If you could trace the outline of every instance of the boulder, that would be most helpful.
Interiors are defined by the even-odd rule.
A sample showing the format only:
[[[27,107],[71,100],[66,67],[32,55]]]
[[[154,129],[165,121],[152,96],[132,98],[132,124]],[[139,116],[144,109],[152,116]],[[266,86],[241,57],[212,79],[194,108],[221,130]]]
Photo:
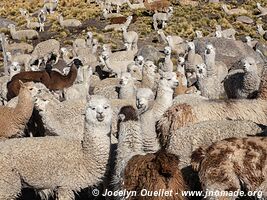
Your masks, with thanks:
[[[145,60],[150,60],[154,62],[155,64],[159,62],[159,60],[162,56],[158,49],[153,46],[149,45],[143,45],[145,46],[141,47],[137,53],[137,56],[141,55],[143,56]]]
[[[204,57],[204,53],[205,47],[207,43],[211,43],[216,49],[216,61],[220,61],[225,63],[226,64],[228,69],[229,69],[236,65],[243,58],[248,56],[252,57],[256,60],[259,65],[264,63],[264,61],[259,54],[246,44],[241,41],[238,41],[230,39],[220,38],[211,37],[209,38],[198,38],[194,40],[194,41],[196,48],[196,53],[200,54],[203,58]]]
[[[247,24],[253,24],[254,23],[253,19],[249,18],[251,17],[244,16],[240,16],[236,18],[236,21],[239,22]]]
[[[13,21],[5,18],[0,17],[0,28],[8,28],[9,23],[10,24],[14,24],[15,25],[17,24]]]

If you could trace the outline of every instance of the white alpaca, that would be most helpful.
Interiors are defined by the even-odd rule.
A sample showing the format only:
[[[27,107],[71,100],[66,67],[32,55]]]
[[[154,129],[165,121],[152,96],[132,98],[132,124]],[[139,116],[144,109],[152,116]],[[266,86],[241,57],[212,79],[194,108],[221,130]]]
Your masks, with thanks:
[[[267,31],[263,29],[263,25],[261,24],[257,24],[256,27],[257,25],[257,30],[260,35],[263,36]]]
[[[65,19],[65,21],[63,17],[61,14],[58,16],[59,24],[63,27],[69,28],[80,27],[82,25],[81,21],[80,21],[76,19]]]
[[[232,28],[228,29],[222,30],[220,25],[216,25],[216,29],[215,36],[218,38],[224,37],[223,38],[231,39],[235,40],[235,36],[236,32],[235,29]]]
[[[22,182],[26,185],[37,189],[46,190],[55,190],[56,199],[60,199],[69,200],[74,199],[74,192],[78,192],[83,188],[90,186],[94,186],[100,183],[106,171],[109,158],[110,146],[110,131],[112,116],[112,110],[108,100],[99,96],[92,96],[91,100],[86,104],[85,115],[84,136],[82,142],[79,140],[61,137],[28,138],[7,140],[1,143],[0,166],[6,170],[1,170],[0,193],[0,199],[15,199],[21,191],[24,186]]]
[[[231,15],[243,15],[248,13],[248,11],[242,8],[238,8],[229,10],[227,7],[228,6],[224,4],[223,3],[222,8],[226,14]]]
[[[207,44],[205,48],[204,61],[207,67],[207,74],[208,76],[212,76],[212,75],[217,77],[220,83],[221,82],[222,82],[227,75],[228,74],[228,70],[226,65],[222,62],[219,62],[215,60],[216,56],[216,48],[211,44]]]
[[[172,72],[173,70],[173,63],[171,59],[171,47],[168,46],[164,48],[164,52],[165,56],[164,61],[163,63],[159,63],[159,66],[162,71],[167,72]]]
[[[22,66],[24,66],[24,71],[29,71],[30,69],[30,62],[32,57],[30,56],[32,55],[27,54],[23,54],[11,55],[11,53],[10,52],[6,52],[6,54],[9,62],[10,61],[12,63],[16,62],[17,63]]]
[[[166,110],[172,105],[174,89],[178,86],[179,83],[177,79],[176,74],[175,72],[161,72],[161,77],[158,84],[157,93],[154,104],[152,109],[154,113],[154,117],[157,122],[163,115]]]
[[[58,61],[60,56],[60,44],[57,40],[53,39],[50,39],[39,43],[36,45],[34,50],[31,55],[32,56],[31,63],[29,64],[33,64],[37,59],[38,61],[38,68],[39,68],[43,60],[45,65],[46,64],[48,60],[51,56],[53,53],[56,57],[55,65]]]
[[[166,26],[167,24],[167,20],[168,22],[173,13],[173,8],[171,7],[170,6],[167,12],[168,13],[155,13],[153,16],[153,26],[155,30],[158,30],[158,22],[161,22],[162,24],[162,28],[163,30]]]
[[[260,3],[257,2],[257,8],[261,13],[258,15],[256,16],[259,17],[267,15],[267,7],[262,7]]]
[[[83,69],[83,82],[81,83],[77,83],[68,88],[67,87],[64,91],[64,95],[66,100],[71,100],[76,99],[76,100],[80,99],[81,100],[85,100],[85,102],[88,98],[89,94],[90,81],[90,77],[92,74],[92,68],[88,66],[83,66],[82,71]]]
[[[195,46],[194,42],[188,42],[188,47],[189,49],[187,57],[186,67],[193,70],[193,72],[196,68],[196,65],[204,63],[203,58],[198,54],[196,54],[195,50]]]
[[[133,4],[129,1],[131,0],[127,0],[126,2],[127,4],[130,8],[130,9],[134,10],[139,9],[144,9],[145,7],[143,2],[137,3],[138,4]]]
[[[123,40],[125,47],[126,45],[126,50],[136,50],[138,49],[137,44],[138,40],[138,36],[137,32],[133,31],[127,31],[127,27],[123,27],[122,29],[123,35]]]
[[[123,72],[125,73],[122,73],[119,88],[120,86],[119,95],[119,99],[135,99],[136,97],[136,91],[135,80],[131,75],[131,74],[127,72]]]
[[[12,39],[17,40],[29,40],[38,39],[39,37],[39,35],[37,31],[29,29],[27,30],[16,30],[15,25],[11,24],[9,24],[8,27],[10,29],[10,33],[12,37]]]

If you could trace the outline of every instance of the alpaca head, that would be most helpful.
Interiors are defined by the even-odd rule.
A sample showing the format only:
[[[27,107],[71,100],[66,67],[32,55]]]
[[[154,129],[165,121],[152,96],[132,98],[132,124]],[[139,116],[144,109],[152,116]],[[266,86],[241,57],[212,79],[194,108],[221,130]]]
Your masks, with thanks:
[[[89,39],[89,40],[93,38],[93,33],[89,31],[88,33],[87,31],[87,39]]]
[[[86,108],[85,119],[88,124],[100,125],[110,125],[112,120],[112,111],[110,101],[106,98],[102,96],[96,95],[92,95],[86,106]]]
[[[166,46],[164,49],[164,54],[167,56],[171,55],[171,47],[170,46]]]
[[[73,64],[78,68],[81,66],[83,66],[82,62],[80,61],[82,60],[80,60],[76,58],[76,59],[73,60]]]
[[[164,31],[161,29],[160,29],[156,32],[159,34],[164,34]]]
[[[137,90],[136,101],[136,105],[138,109],[139,114],[140,114],[152,108],[154,100],[154,95],[151,89],[147,88],[140,88]]]
[[[247,42],[251,42],[252,40],[253,39],[249,36],[247,36],[245,37],[246,41]]]
[[[120,110],[119,115],[118,113],[119,119],[120,122],[134,121],[138,121],[138,115],[137,111],[134,107],[129,105],[130,106],[123,106]]]
[[[205,63],[200,63],[202,64],[197,64],[196,67],[197,71],[196,69],[196,74],[198,78],[202,78],[207,76],[207,72],[206,65]]]
[[[15,29],[15,25],[13,24],[9,24],[8,27],[10,29]]]
[[[223,11],[228,10],[227,5],[223,4],[222,7],[222,9],[225,10]]]
[[[216,25],[215,27],[216,31],[221,31],[221,26],[220,25]]]
[[[215,37],[220,38],[222,37],[222,32],[220,31],[216,31],[215,33]]]
[[[263,29],[263,26],[264,25],[260,24],[255,25],[258,27],[256,28],[260,30]]]
[[[127,19],[127,21],[131,21],[133,18],[133,16],[128,16]]]
[[[20,63],[14,62],[13,61],[9,67],[9,71],[8,69],[10,76],[11,77],[19,73],[20,73],[21,69],[21,66],[18,64]]]
[[[183,66],[183,65],[185,62],[185,58],[180,56],[178,58],[178,64],[182,66]]]
[[[152,62],[154,61],[147,60],[144,64],[143,69],[149,74],[155,74],[156,72],[157,66]]]
[[[173,89],[177,87],[179,84],[178,79],[177,81],[177,76],[175,72],[166,72],[160,71],[161,79],[160,77],[159,85],[164,87]]]
[[[108,60],[109,58],[109,53],[105,51],[104,50],[101,54],[101,56],[104,60]]]
[[[187,43],[188,45],[189,50],[195,50],[195,46],[194,42],[189,42]]]
[[[142,70],[139,66],[135,65],[129,65],[127,68],[127,72],[129,72],[133,78],[134,78],[139,81],[143,80],[142,79]]]
[[[130,73],[128,72],[123,72],[121,75],[120,84],[121,86],[125,86],[126,85],[130,82],[134,80],[133,79]]]
[[[245,73],[246,72],[249,72],[257,70],[256,62],[254,58],[250,57],[247,57],[243,59],[242,58],[241,62],[244,68]]]
[[[144,65],[144,57],[140,55],[136,57],[135,60],[135,64],[141,67]]]
[[[202,31],[197,30],[195,31],[196,35],[197,38],[202,38],[203,36],[203,35]]]
[[[205,48],[205,54],[214,54],[215,52],[215,47],[211,44],[210,43],[206,45]]]
[[[67,48],[63,47],[60,49],[63,55],[66,55],[68,52]]]
[[[70,67],[67,67],[63,68],[62,72],[63,70],[63,75],[67,75],[69,73],[70,69]]]
[[[102,50],[106,52],[111,51],[111,45],[109,44],[103,44],[102,49]]]
[[[174,12],[173,7],[169,7],[167,12],[170,14],[174,14],[172,13]]]
[[[20,8],[19,10],[21,15],[24,17],[28,16],[29,14],[28,10],[23,8]]]
[[[20,93],[26,94],[25,93],[31,94],[29,95],[33,98],[37,96],[36,95],[40,93],[42,88],[39,84],[37,85],[36,83],[32,82],[28,82],[24,83],[20,80],[17,81],[19,81],[20,89]]]
[[[61,103],[56,99],[55,98],[47,88],[43,89],[42,89],[40,93],[35,97],[35,108],[40,112],[46,112],[47,105],[52,101],[56,101],[57,103]]]

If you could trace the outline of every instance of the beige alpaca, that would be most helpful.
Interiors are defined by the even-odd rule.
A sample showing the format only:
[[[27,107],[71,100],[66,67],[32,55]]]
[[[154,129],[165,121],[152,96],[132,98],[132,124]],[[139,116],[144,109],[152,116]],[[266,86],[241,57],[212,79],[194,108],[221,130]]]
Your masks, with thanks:
[[[32,82],[26,83],[25,84],[18,80],[18,84],[20,84],[20,89],[18,97],[18,102],[15,108],[10,108],[5,106],[1,106],[0,109],[1,116],[0,123],[0,138],[9,138],[23,135],[24,130],[25,126],[30,118],[31,117],[34,105],[33,97],[37,94],[37,90]]]

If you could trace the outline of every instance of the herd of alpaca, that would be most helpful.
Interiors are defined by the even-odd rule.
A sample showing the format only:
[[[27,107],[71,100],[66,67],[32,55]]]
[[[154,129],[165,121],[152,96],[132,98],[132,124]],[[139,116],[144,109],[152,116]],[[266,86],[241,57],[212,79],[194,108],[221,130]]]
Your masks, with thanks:
[[[21,7],[20,12],[27,22],[25,30],[21,30],[13,24],[9,24],[10,35],[1,37],[3,54],[6,59],[5,72],[0,78],[0,200],[13,200],[24,197],[23,189],[28,188],[33,190],[36,199],[52,199],[65,200],[82,199],[78,196],[86,190],[86,199],[103,199],[104,193],[113,193],[104,199],[159,200],[184,200],[189,199],[181,193],[188,190],[232,192],[239,191],[262,191],[261,199],[267,197],[267,180],[266,175],[267,157],[265,132],[267,123],[267,71],[263,58],[264,54],[248,43],[242,43],[249,53],[231,64],[223,56],[240,52],[241,41],[236,40],[235,35],[237,31],[231,28],[223,30],[218,23],[215,32],[209,36],[205,36],[197,30],[195,40],[189,41],[177,35],[167,35],[165,29],[177,10],[168,0],[139,0],[134,2],[129,0],[87,0],[88,4],[96,4],[103,12],[100,17],[110,22],[103,31],[120,31],[124,49],[115,52],[110,44],[105,44],[97,38],[95,32],[86,32],[83,22],[73,18],[62,18],[66,13],[58,13],[62,3],[57,0],[45,0],[42,7],[33,14]],[[136,14],[123,16],[124,4],[133,10],[144,9],[151,17],[155,35],[159,34],[158,46],[154,47],[139,41],[140,34],[133,25],[138,19]],[[64,29],[84,29],[85,37],[74,38],[71,46],[52,38],[32,43],[48,30],[48,15],[56,15],[59,25]],[[249,12],[243,8],[229,9],[225,4],[221,7],[227,15],[242,15]],[[261,17],[267,14],[265,6],[257,3],[257,8],[261,13],[256,17]],[[207,196],[207,199],[237,199],[231,197]],[[220,44],[222,40],[233,44],[230,49]],[[118,191],[132,191],[131,196],[126,192],[118,195]],[[144,190],[154,193],[144,195]],[[37,23],[33,16],[38,16]]]

